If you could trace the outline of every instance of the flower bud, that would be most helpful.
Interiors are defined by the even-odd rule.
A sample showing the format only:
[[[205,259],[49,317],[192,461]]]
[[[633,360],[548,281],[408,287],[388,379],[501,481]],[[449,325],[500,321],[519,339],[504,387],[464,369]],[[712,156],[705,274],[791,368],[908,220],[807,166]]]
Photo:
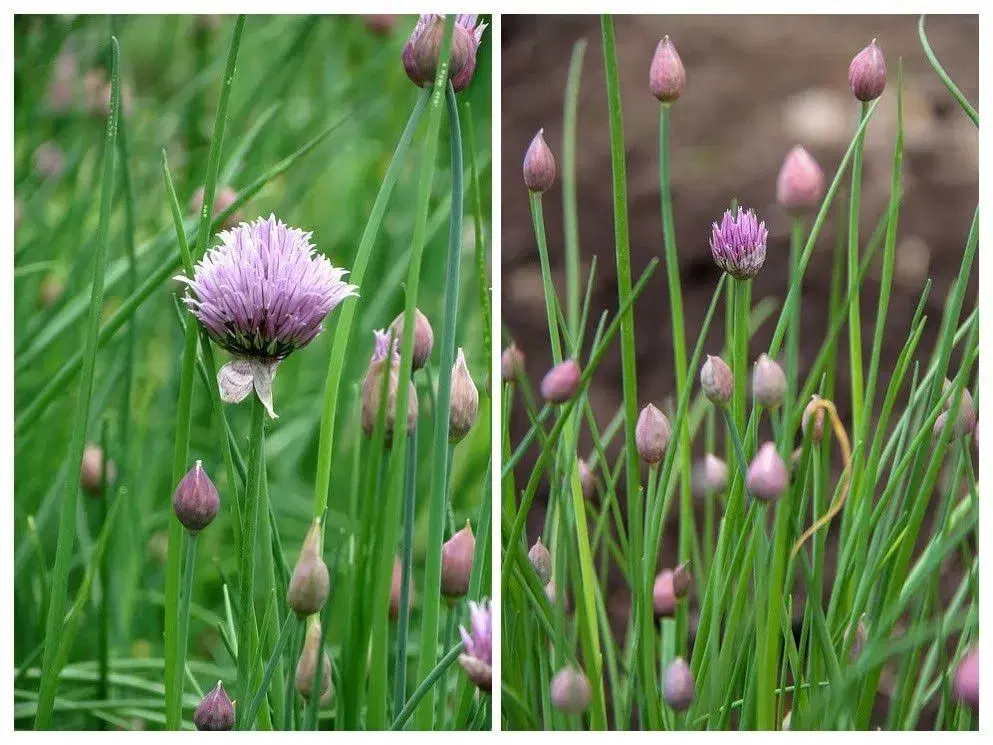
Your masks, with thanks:
[[[61,277],[57,274],[53,272],[48,274],[42,281],[39,290],[39,305],[45,309],[52,307],[62,295],[64,288],[64,283]]]
[[[677,711],[681,712],[687,710],[693,702],[695,685],[693,676],[689,666],[682,657],[676,657],[667,667],[665,671],[663,689],[663,697],[668,706]]]
[[[954,433],[957,438],[973,434],[976,428],[976,413],[973,398],[967,388],[961,388],[961,400],[958,407],[958,414]],[[944,402],[944,410],[949,415],[955,402],[955,394],[950,392],[953,385],[947,378],[943,384],[943,393],[947,395]],[[947,418],[946,414],[939,418],[940,426],[936,421],[935,434],[939,433]]]
[[[524,373],[524,355],[515,344],[511,343],[503,352],[501,361],[502,373],[502,378],[504,382],[513,382]]]
[[[649,86],[653,95],[662,102],[671,102],[677,100],[681,94],[685,85],[686,78],[684,65],[673,43],[666,35],[657,45],[650,67]]]
[[[551,605],[555,606],[558,601],[558,594],[557,586],[553,578],[545,585],[544,590],[545,595]],[[563,597],[563,610],[567,613],[571,612],[572,609],[571,600],[568,594],[568,589],[566,588]]]
[[[589,682],[585,674],[571,667],[565,667],[556,673],[550,684],[551,702],[556,709],[567,714],[581,714],[589,705],[591,697],[591,690]]]
[[[234,203],[237,198],[237,194],[230,186],[224,185],[216,191],[212,217],[216,217]],[[192,211],[198,216],[202,210],[205,190],[201,185],[194,193],[190,203]],[[242,221],[242,215],[236,211],[226,218],[222,226],[225,230],[234,227]]]
[[[479,394],[467,368],[463,349],[459,347],[456,361],[453,367],[451,382],[449,427],[449,438],[452,443],[460,442],[469,432],[477,419],[479,400]]]
[[[421,14],[402,52],[402,62],[409,79],[420,87],[433,84],[436,76],[444,34],[445,24],[444,14]],[[455,23],[449,59],[449,78],[459,74],[475,50],[473,35],[459,23]]]
[[[814,209],[818,207],[824,195],[825,189],[824,173],[818,164],[806,149],[796,145],[787,155],[778,174],[776,188],[776,198],[778,203],[789,211],[796,213]]]
[[[288,586],[287,603],[297,614],[302,619],[319,612],[328,598],[330,587],[330,577],[329,570],[321,554],[321,528],[319,520],[315,520],[308,533],[303,544],[299,558]]]
[[[366,27],[373,35],[383,37],[388,36],[392,31],[396,23],[396,15],[392,14],[363,14],[362,18]]]
[[[788,483],[788,473],[784,462],[776,450],[774,443],[766,442],[761,447],[747,470],[746,483],[749,491],[758,499],[765,502],[772,502],[779,498],[786,490]]]
[[[402,585],[402,576],[403,566],[399,557],[395,557],[392,573],[389,603],[389,616],[390,620],[398,620],[401,599]],[[415,600],[415,590],[413,573],[410,575],[409,586],[408,607],[412,607]]]
[[[543,193],[551,187],[555,179],[556,171],[555,159],[543,136],[543,129],[539,129],[538,133],[533,138],[526,152],[523,165],[523,175],[525,184],[530,192]]]
[[[772,409],[781,405],[785,397],[787,386],[785,374],[779,364],[765,354],[761,354],[753,368],[752,388],[754,397],[762,406]]]
[[[332,693],[332,682],[331,663],[327,652],[321,644],[321,625],[317,617],[312,617],[308,624],[304,645],[296,667],[295,678],[295,688],[305,700],[310,700],[313,694],[313,685],[318,663],[318,654],[321,654],[320,685],[320,704],[325,705],[330,702]]]
[[[430,357],[433,349],[434,338],[432,326],[427,318],[419,309],[414,308],[414,332],[412,363],[412,367],[414,371],[422,369]],[[404,312],[401,312],[390,325],[389,329],[395,340],[402,341],[404,332],[404,326],[403,322]]]
[[[490,602],[485,599],[481,603],[469,602],[470,622],[469,630],[463,627],[459,629],[463,644],[464,653],[460,655],[459,660],[469,679],[483,692],[490,693],[492,686],[492,617]]]
[[[382,331],[376,331],[376,347],[364,379],[361,397],[361,422],[364,433],[372,437],[380,410],[384,375],[388,375],[387,388],[387,400],[385,408],[385,434],[387,446],[391,443],[395,426],[396,411],[399,382],[399,356],[395,339],[391,342],[392,335]],[[418,412],[416,389],[412,381],[408,380],[407,431],[411,431],[416,423]]]
[[[672,570],[664,569],[656,576],[653,588],[653,609],[656,620],[663,618],[671,618],[675,616],[678,599],[675,592],[673,574]]]
[[[475,538],[470,524],[467,520],[465,527],[456,533],[442,546],[441,569],[441,591],[443,595],[449,598],[463,597],[468,591],[474,554]]]
[[[694,469],[693,478],[693,484],[698,495],[710,495],[723,492],[727,488],[728,472],[727,464],[720,458],[715,455],[707,453],[702,461],[698,461]]]
[[[959,663],[955,673],[953,684],[953,694],[956,699],[966,704],[975,711],[979,711],[979,646],[975,646],[965,654]]]
[[[596,495],[596,477],[584,458],[577,458],[577,465],[581,487],[585,500],[591,500]]]
[[[216,687],[205,695],[196,707],[193,718],[194,725],[198,731],[229,731],[233,729],[235,722],[235,710],[232,702],[219,680]]]
[[[853,631],[850,626],[846,631],[846,643],[850,644],[849,662],[854,665],[862,653],[867,641],[868,635],[867,628],[865,622],[865,613],[859,619],[855,626]]]
[[[579,391],[581,376],[581,370],[576,360],[568,359],[548,371],[541,382],[540,388],[542,396],[546,401],[553,403],[564,403],[571,399]]]
[[[635,433],[637,450],[640,458],[647,464],[655,465],[662,461],[671,437],[671,426],[666,416],[657,408],[650,403],[642,409],[637,422]]]
[[[89,444],[85,447],[81,462],[80,473],[81,487],[93,496],[99,496],[104,485],[103,480],[104,475],[103,452],[99,445]],[[107,486],[112,486],[116,480],[116,467],[112,459],[107,461],[106,469]]]
[[[709,355],[701,369],[700,376],[701,387],[705,396],[715,405],[724,406],[730,402],[733,395],[734,381],[732,371],[721,357]]]
[[[824,409],[817,404],[822,400],[819,395],[814,394],[804,410],[801,421],[802,431],[806,437],[808,434],[808,430],[813,443],[818,444],[822,441],[826,413]]]
[[[180,481],[174,491],[172,503],[174,513],[180,522],[191,534],[195,534],[207,527],[217,515],[220,505],[218,492],[212,481],[202,467],[202,461],[197,460],[194,465]]]
[[[540,581],[543,585],[547,585],[550,581],[551,575],[551,556],[549,551],[544,545],[539,537],[530,550],[528,554],[529,560],[537,575]]]
[[[689,570],[689,562],[687,561],[677,566],[673,571],[673,587],[676,597],[681,599],[687,596],[691,583],[691,576]]]
[[[869,102],[879,97],[885,88],[886,80],[886,65],[883,53],[874,38],[871,43],[856,55],[851,62],[849,70],[849,84],[853,94],[859,101]]]

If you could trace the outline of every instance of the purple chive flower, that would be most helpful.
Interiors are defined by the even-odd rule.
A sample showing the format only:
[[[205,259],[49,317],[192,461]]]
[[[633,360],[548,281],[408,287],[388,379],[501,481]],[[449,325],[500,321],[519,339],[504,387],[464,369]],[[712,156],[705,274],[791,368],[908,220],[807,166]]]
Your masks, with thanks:
[[[190,293],[183,299],[214,341],[236,357],[217,372],[222,399],[232,404],[241,401],[254,389],[272,418],[271,381],[279,362],[294,351],[307,345],[321,332],[324,318],[346,298],[357,295],[357,287],[342,280],[348,271],[334,267],[326,257],[319,255],[310,241],[312,234],[286,225],[271,214],[268,219],[261,218],[220,233],[221,245],[209,250],[195,267],[193,279],[182,276],[175,278],[189,285]]]
[[[409,79],[420,87],[434,84],[444,34],[445,18],[444,14],[421,14],[402,52],[402,61]],[[476,27],[477,16],[473,14],[458,14],[456,18],[449,60],[449,76],[457,93],[468,85],[475,68],[475,53],[481,39],[485,24]]]
[[[761,269],[765,261],[768,233],[764,221],[760,223],[753,210],[745,211],[739,207],[735,216],[730,210],[725,211],[721,224],[713,223],[710,245],[715,263],[722,269],[732,276],[739,279],[750,279],[755,277]]]
[[[483,691],[487,692],[491,691],[492,675],[492,613],[489,601],[484,598],[481,603],[469,602],[470,616],[470,631],[460,626],[460,633],[464,647],[464,652],[458,660],[469,678]]]

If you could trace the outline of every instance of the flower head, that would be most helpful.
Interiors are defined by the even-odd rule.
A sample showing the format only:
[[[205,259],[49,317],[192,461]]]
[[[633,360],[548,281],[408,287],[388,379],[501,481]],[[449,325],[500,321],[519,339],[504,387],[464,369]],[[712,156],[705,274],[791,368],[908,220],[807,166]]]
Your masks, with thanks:
[[[713,403],[719,406],[723,406],[729,403],[733,395],[734,383],[733,373],[725,361],[717,356],[709,355],[701,369],[700,376],[701,387],[706,397]]]
[[[319,520],[315,520],[307,534],[288,586],[287,597],[287,605],[294,610],[301,619],[320,611],[328,597],[330,589],[330,572],[321,554],[320,547],[321,528]]]
[[[489,601],[484,598],[481,603],[469,602],[470,620],[469,631],[460,626],[460,633],[464,647],[464,653],[460,655],[459,661],[469,678],[482,690],[487,692],[491,691],[492,673],[492,613]]]
[[[760,223],[753,210],[744,211],[740,206],[734,215],[730,210],[726,210],[720,224],[713,223],[710,245],[715,263],[729,274],[738,279],[750,279],[755,277],[761,269],[765,261],[768,233],[764,221]]]
[[[223,400],[234,403],[243,400],[253,388],[273,418],[271,391],[272,377],[279,362],[294,351],[307,345],[322,331],[324,318],[346,298],[357,295],[358,288],[344,281],[347,270],[334,267],[327,258],[318,254],[310,241],[312,234],[288,226],[271,215],[220,233],[220,245],[208,251],[195,267],[193,279],[182,276],[176,278],[189,285],[190,293],[183,300],[215,341],[237,358],[219,371],[218,378]]]
[[[746,477],[746,484],[749,490],[756,498],[766,502],[772,502],[779,498],[785,491],[788,485],[788,474],[785,463],[778,453],[775,446],[772,442],[766,442],[761,447],[749,466]]]
[[[470,38],[469,52],[465,63],[461,71],[451,76],[451,80],[454,91],[458,93],[467,88],[471,81],[476,67],[476,56],[486,26],[485,22],[477,24],[478,15],[474,14],[459,14],[456,18],[456,35],[468,30]]]
[[[445,16],[441,14],[421,14],[402,52],[402,61],[408,77],[419,87],[433,84],[437,71],[445,27]],[[449,75],[455,88],[456,81],[463,85],[456,92],[467,86],[475,67],[475,53],[481,39],[485,23],[476,28],[476,14],[460,14],[456,16],[449,60]],[[465,78],[456,80],[467,66],[471,68]]]
[[[235,710],[232,702],[220,681],[218,681],[216,687],[205,695],[196,707],[193,718],[194,724],[198,731],[229,731],[233,729],[235,721]]]
[[[583,712],[589,704],[591,696],[590,684],[586,675],[582,672],[571,667],[565,667],[557,672],[550,683],[550,691],[552,704],[557,709],[566,713],[579,714]]]
[[[542,193],[548,190],[553,184],[556,173],[556,166],[554,156],[544,138],[544,129],[542,128],[536,134],[529,145],[523,163],[523,176],[525,184],[530,192]]]
[[[960,661],[954,675],[953,688],[954,697],[966,704],[975,711],[979,711],[979,651],[978,646],[974,646]]]
[[[690,667],[682,657],[677,657],[666,667],[663,686],[663,697],[666,703],[673,709],[677,711],[685,711],[692,703],[694,699],[695,683]]]
[[[685,68],[674,45],[666,35],[657,45],[652,61],[650,69],[649,83],[652,94],[662,102],[671,102],[677,100],[681,94],[685,85],[686,77]]]
[[[793,212],[800,212],[817,207],[823,197],[825,189],[823,172],[819,165],[806,149],[796,145],[787,155],[778,174],[776,186],[776,199],[780,205]]]
[[[852,60],[849,70],[849,83],[853,94],[860,102],[869,102],[879,97],[885,88],[886,80],[886,66],[884,54],[874,38],[871,43],[857,54]]]
[[[220,505],[218,490],[202,467],[202,461],[197,460],[192,468],[180,481],[175,489],[172,502],[174,512],[182,525],[191,533],[197,533],[207,527],[217,515]]]
[[[548,371],[542,380],[540,387],[541,393],[545,400],[552,403],[564,403],[573,397],[578,391],[581,378],[581,371],[577,361],[573,359],[568,359]]]
[[[441,568],[441,591],[444,596],[451,598],[463,597],[468,591],[470,578],[474,556],[475,538],[470,524],[467,520],[465,527],[457,532],[447,541],[442,545]]]
[[[449,432],[449,438],[452,443],[456,443],[462,440],[472,428],[478,416],[479,396],[478,391],[467,368],[463,349],[459,347],[451,378]]]
[[[770,409],[774,409],[782,404],[787,390],[787,380],[781,366],[767,355],[763,353],[756,362],[753,369],[752,388],[755,399],[763,406]]]
[[[655,465],[661,462],[663,458],[671,437],[671,426],[669,420],[657,407],[650,403],[641,410],[635,429],[637,451],[641,460],[648,464]]]
[[[320,660],[320,704],[325,705],[330,702],[332,691],[332,677],[330,657],[321,643],[322,632],[321,625],[318,618],[314,615],[308,623],[304,644],[295,672],[295,687],[298,693],[305,699],[309,701],[313,695],[313,686],[319,658]]]

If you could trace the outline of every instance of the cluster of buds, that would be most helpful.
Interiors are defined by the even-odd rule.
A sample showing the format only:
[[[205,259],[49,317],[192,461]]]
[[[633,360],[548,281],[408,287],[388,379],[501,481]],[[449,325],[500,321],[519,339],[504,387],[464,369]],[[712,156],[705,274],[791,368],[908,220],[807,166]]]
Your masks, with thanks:
[[[457,532],[447,541],[442,545],[441,564],[441,592],[447,599],[455,599],[466,595],[468,591],[474,556],[475,538],[470,524],[467,520],[465,527]]]
[[[304,541],[299,557],[288,586],[287,597],[287,604],[302,619],[319,612],[327,600],[330,589],[330,573],[321,553],[321,528],[320,519],[316,519],[312,525]]]
[[[214,484],[202,467],[202,461],[197,460],[194,465],[180,481],[174,491],[172,501],[173,511],[180,522],[193,536],[205,528],[213,521],[219,511],[220,505],[219,494]]]
[[[656,576],[653,588],[653,609],[656,620],[674,617],[676,612],[678,601],[686,597],[690,588],[691,578],[688,569],[688,563],[684,563],[673,569],[664,569]]]
[[[662,461],[671,437],[671,426],[669,420],[657,407],[650,403],[642,409],[637,422],[635,431],[636,445],[639,456],[644,463],[651,465],[656,465]]]

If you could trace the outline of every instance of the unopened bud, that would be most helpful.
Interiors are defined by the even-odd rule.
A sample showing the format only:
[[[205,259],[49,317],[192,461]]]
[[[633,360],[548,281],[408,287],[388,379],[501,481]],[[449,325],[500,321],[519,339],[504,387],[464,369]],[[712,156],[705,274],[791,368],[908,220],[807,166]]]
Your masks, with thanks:
[[[550,691],[552,703],[557,710],[570,714],[580,714],[586,709],[590,702],[591,692],[590,684],[585,674],[571,667],[566,667],[557,672],[550,683]]]
[[[752,388],[755,399],[763,406],[770,409],[776,408],[782,404],[787,390],[787,383],[785,374],[780,365],[765,354],[761,354],[753,368]]]
[[[776,450],[774,443],[768,442],[761,446],[757,454],[749,466],[747,472],[746,483],[749,490],[756,498],[766,502],[772,502],[779,498],[786,490],[788,483],[788,473],[784,462]]]
[[[224,185],[219,187],[215,195],[213,212],[212,217],[216,217],[231,206],[237,199],[237,193],[229,186]],[[190,203],[192,211],[198,216],[202,211],[205,191],[203,185],[195,191]],[[242,218],[240,213],[235,211],[225,219],[222,228],[227,229],[239,224]]]
[[[202,467],[202,461],[197,460],[194,465],[180,481],[174,491],[172,503],[174,513],[182,525],[191,533],[195,534],[207,527],[217,515],[220,505],[218,492],[212,481]]]
[[[455,534],[442,546],[441,569],[441,591],[444,596],[451,598],[455,598],[467,595],[474,556],[475,539],[471,526],[467,520],[466,526]]]
[[[677,711],[685,711],[693,702],[695,685],[693,675],[687,662],[681,657],[676,657],[667,667],[665,671],[663,689],[663,697],[668,706]]]
[[[53,272],[48,274],[43,280],[39,289],[39,305],[43,308],[50,308],[56,303],[63,293],[64,287],[64,282],[58,274]]]
[[[387,445],[391,445],[396,422],[396,413],[399,382],[399,356],[396,352],[395,344],[391,347],[390,339],[392,335],[382,331],[376,331],[376,349],[368,367],[363,384],[361,398],[361,422],[364,433],[371,437],[374,432],[381,405],[382,390],[384,385],[383,376],[389,376],[386,383],[387,391],[387,400],[385,406],[385,440]],[[408,380],[407,431],[410,432],[416,424],[418,409],[416,389],[412,381]]]
[[[953,431],[955,437],[962,437],[973,434],[976,427],[976,414],[973,399],[970,392],[962,387],[955,425]],[[943,393],[946,397],[943,406],[944,410],[939,416],[935,423],[933,430],[935,437],[940,436],[941,431],[945,428],[955,402],[955,395],[952,382],[946,379],[943,384]]]
[[[523,165],[523,175],[525,184],[529,191],[537,193],[543,193],[551,187],[555,179],[556,171],[555,159],[544,138],[543,129],[539,129],[538,133],[533,138],[526,152]]]
[[[436,76],[444,33],[445,19],[443,15],[435,14],[421,14],[402,52],[402,62],[409,78],[418,86],[433,85]],[[452,77],[460,73],[474,50],[474,40],[471,33],[456,22],[454,29],[449,59],[448,77]]]
[[[689,570],[689,562],[687,561],[677,566],[673,571],[673,587],[676,597],[681,599],[687,596],[691,583],[691,576]]]
[[[684,65],[673,43],[666,35],[657,45],[651,64],[649,82],[651,93],[662,102],[671,102],[677,100],[681,94],[685,85],[686,77]]]
[[[709,355],[701,369],[700,376],[701,387],[706,397],[713,403],[719,406],[727,405],[733,396],[734,382],[732,371],[723,359],[717,356]]]
[[[656,620],[663,618],[670,618],[675,617],[678,599],[675,592],[672,569],[664,569],[656,576],[653,587],[653,609]]]
[[[104,466],[104,456],[103,451],[99,446],[92,444],[87,444],[84,450],[80,470],[81,487],[93,496],[98,496],[103,488]],[[116,466],[112,460],[108,460],[106,467],[107,486],[113,485],[116,480]]]
[[[805,436],[809,435],[813,443],[818,444],[822,441],[826,414],[824,408],[817,403],[822,400],[819,395],[814,394],[804,410],[801,421],[802,431]]]
[[[322,629],[319,620],[315,617],[309,621],[303,648],[297,664],[295,675],[295,687],[297,691],[304,699],[309,701],[313,695],[313,686],[319,658],[320,660],[320,704],[325,705],[330,702],[332,693],[332,682],[331,663],[327,652],[321,644]]]
[[[727,488],[728,472],[727,464],[720,458],[713,454],[707,453],[703,460],[697,462],[693,475],[693,484],[698,495],[711,495],[723,492]]]
[[[644,463],[655,465],[662,461],[671,437],[671,426],[668,419],[657,407],[650,403],[642,409],[637,422],[635,432],[637,452]]]
[[[414,308],[414,334],[412,364],[412,369],[415,371],[423,368],[429,359],[433,349],[434,338],[432,326],[427,318],[419,309]],[[404,326],[403,320],[405,313],[401,312],[393,321],[388,329],[396,340],[403,340]]]
[[[576,360],[570,359],[557,365],[547,372],[542,381],[540,388],[543,398],[547,401],[553,403],[564,403],[573,397],[579,389],[581,378],[581,370]]]
[[[315,520],[308,533],[303,544],[299,558],[288,586],[287,601],[290,608],[294,610],[301,619],[320,611],[327,599],[330,588],[330,577],[329,570],[321,554],[321,528],[319,520]]]
[[[193,721],[197,731],[229,731],[233,729],[235,722],[235,708],[220,680],[217,685],[201,699],[194,712]]]
[[[798,213],[816,208],[820,203],[825,191],[824,173],[816,161],[807,150],[800,146],[794,146],[787,155],[778,174],[776,188],[776,198],[778,203],[791,212]]]
[[[463,349],[459,347],[456,361],[453,367],[451,382],[449,431],[449,438],[451,443],[456,443],[462,440],[472,428],[478,416],[479,396],[478,391],[467,368]]]
[[[850,626],[846,633],[846,641],[851,645],[850,649],[849,660],[851,664],[855,663],[861,655],[867,641],[868,635],[867,628],[865,622],[865,614],[863,614],[855,625],[854,632]]]
[[[966,704],[975,711],[979,711],[979,646],[974,646],[960,661],[956,670],[953,683],[953,694],[955,698]]]
[[[596,477],[584,458],[577,458],[577,465],[581,487],[585,499],[590,500],[596,495]]]
[[[542,584],[546,585],[550,582],[551,574],[551,556],[549,551],[544,545],[539,537],[529,551],[528,556],[530,562]]]
[[[868,102],[876,99],[882,94],[886,83],[886,62],[882,51],[874,38],[871,43],[857,54],[852,60],[849,70],[849,83],[853,94],[859,101]]]
[[[524,373],[524,355],[515,344],[511,343],[503,352],[501,361],[502,373],[502,378],[504,382],[513,382]]]

